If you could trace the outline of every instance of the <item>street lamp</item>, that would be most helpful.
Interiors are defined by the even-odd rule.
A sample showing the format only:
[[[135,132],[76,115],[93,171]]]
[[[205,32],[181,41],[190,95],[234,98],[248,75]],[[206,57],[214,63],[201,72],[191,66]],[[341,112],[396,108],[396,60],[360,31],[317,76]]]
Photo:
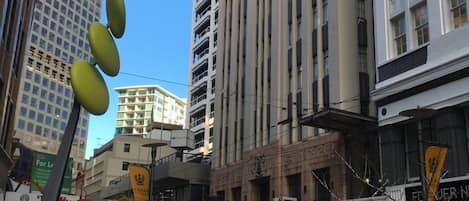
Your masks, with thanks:
[[[425,176],[425,169],[424,154],[422,126],[422,120],[431,117],[435,112],[435,110],[430,108],[420,108],[418,105],[417,108],[413,109],[409,109],[401,112],[398,115],[416,119],[417,120],[418,132],[418,142],[419,152],[420,174],[420,180],[422,185],[423,199],[425,201],[427,200],[427,182]]]
[[[149,201],[154,201],[156,196],[155,195],[153,183],[152,178],[153,180],[153,176],[155,165],[156,167],[156,162],[157,148],[162,146],[166,146],[168,144],[165,142],[153,142],[151,143],[150,143],[142,145],[143,147],[147,147],[151,148],[151,155],[150,174],[150,186]]]

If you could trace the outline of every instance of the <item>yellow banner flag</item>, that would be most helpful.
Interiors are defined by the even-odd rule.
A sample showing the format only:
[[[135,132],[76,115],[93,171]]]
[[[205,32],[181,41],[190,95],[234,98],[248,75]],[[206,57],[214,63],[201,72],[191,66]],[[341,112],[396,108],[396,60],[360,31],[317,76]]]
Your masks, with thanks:
[[[426,149],[425,156],[425,167],[427,186],[427,195],[428,201],[434,201],[439,187],[441,174],[443,169],[448,149],[448,147],[440,146],[430,146]]]
[[[149,197],[150,179],[150,175],[148,169],[144,167],[140,166],[133,165],[129,165],[128,169],[132,190],[134,194],[134,201],[148,201]]]

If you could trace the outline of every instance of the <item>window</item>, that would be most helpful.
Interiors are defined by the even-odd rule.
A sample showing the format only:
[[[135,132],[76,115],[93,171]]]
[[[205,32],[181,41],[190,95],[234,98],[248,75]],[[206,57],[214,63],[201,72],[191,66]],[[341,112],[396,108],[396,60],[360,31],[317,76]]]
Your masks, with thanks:
[[[313,81],[317,81],[319,76],[318,75],[318,64],[317,57],[314,57],[313,60]]]
[[[68,116],[68,112],[64,110],[62,110],[62,116],[63,118],[67,118]]]
[[[52,112],[52,105],[48,104],[47,107],[47,113],[51,114]]]
[[[130,152],[130,144],[125,143],[124,146],[124,152],[128,152],[126,153]]]
[[[366,9],[365,0],[359,0],[357,3],[357,7],[358,17],[361,18],[366,18]]]
[[[33,108],[37,107],[37,99],[33,97],[31,97],[30,101],[31,107],[35,107]]]
[[[33,72],[29,70],[27,70],[26,73],[26,78],[30,80],[31,80],[33,76]]]
[[[34,125],[33,124],[29,122],[27,125],[27,131],[32,132],[34,127]]]
[[[56,88],[56,83],[53,81],[51,81],[50,84],[50,88],[51,90],[55,90]]]
[[[365,48],[359,48],[358,55],[359,53],[358,60],[358,64],[360,68],[360,72],[367,72],[367,49]]]
[[[56,119],[54,119],[53,122],[53,126],[54,128],[58,128],[59,124],[59,121]]]
[[[64,98],[63,105],[65,108],[68,108],[70,104],[69,100],[65,99]]]
[[[25,82],[24,87],[24,91],[29,92],[31,89],[31,84],[29,82]]]
[[[45,124],[49,126],[51,125],[51,117],[47,116],[46,116],[45,120]]]
[[[327,24],[328,22],[328,4],[327,0],[323,0],[323,25]]]
[[[62,106],[62,98],[59,96],[57,96],[56,99],[56,104],[60,106],[61,104]]]
[[[37,121],[41,123],[45,122],[44,121],[44,115],[42,113],[38,113],[37,116]]]
[[[55,113],[54,113],[56,117],[60,117],[61,111],[59,108],[55,108]]]
[[[43,136],[48,137],[50,132],[50,129],[48,128],[44,128],[43,132]]]
[[[29,113],[29,118],[33,120],[34,120],[36,116],[36,112],[34,110],[30,110]]]
[[[123,171],[127,171],[128,169],[129,163],[125,161],[123,161],[122,165],[122,169]]]
[[[42,101],[40,101],[39,104],[39,109],[42,111],[46,110],[45,109],[45,103]]]
[[[53,93],[49,93],[49,101],[52,102],[54,101],[55,95]]]
[[[406,30],[405,17],[406,16],[402,15],[392,20],[392,24],[394,33],[394,41],[396,54],[399,55],[407,51],[406,38]]]
[[[317,9],[316,5],[312,5],[314,6],[313,9],[313,20],[312,18],[313,24],[313,29],[317,29],[318,25],[318,16]]]
[[[453,27],[456,28],[457,28],[464,25],[468,22],[467,15],[466,4],[466,0],[450,0],[450,4],[451,18],[453,23]]]
[[[18,126],[20,129],[24,129],[25,127],[25,121],[21,119],[19,119],[18,122]]]
[[[52,136],[52,139],[56,140],[57,138],[57,132],[56,131],[52,131],[51,138]]]
[[[64,87],[62,85],[58,85],[58,91],[59,93],[63,93],[63,91]]]
[[[20,110],[20,115],[24,117],[26,116],[27,112],[27,108],[23,107],[21,107]]]
[[[414,10],[415,28],[415,33],[417,40],[417,44],[420,45],[425,44],[429,39],[428,20],[427,8],[426,5],[422,5]]]
[[[48,87],[49,79],[45,77],[44,77],[42,81],[42,85],[45,87]]]
[[[40,24],[34,23],[33,24],[33,28],[32,28],[34,32],[39,33],[40,26],[38,25]],[[37,19],[38,21],[40,20],[38,19]]]
[[[34,79],[35,83],[40,84],[41,78],[39,74],[35,74]]]
[[[325,50],[324,53],[324,76],[328,75],[329,69],[329,55],[328,50]]]
[[[60,128],[63,132],[64,131],[66,126],[65,122],[61,122],[60,124]]]

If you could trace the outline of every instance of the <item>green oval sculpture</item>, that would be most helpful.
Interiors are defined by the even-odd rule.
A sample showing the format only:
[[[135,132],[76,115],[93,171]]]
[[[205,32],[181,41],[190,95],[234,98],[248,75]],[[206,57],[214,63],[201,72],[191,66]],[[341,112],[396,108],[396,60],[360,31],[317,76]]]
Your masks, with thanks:
[[[103,72],[110,76],[115,76],[118,74],[120,67],[120,63],[119,54],[114,40],[109,32],[105,26],[99,23],[95,22],[96,23],[92,23],[89,29],[88,36],[91,52],[94,57],[96,62],[99,66]]]
[[[107,16],[108,24],[110,28],[112,33],[116,38],[120,38],[123,36],[125,29],[126,24],[126,20],[125,7],[124,0],[107,0],[106,2]]]
[[[103,78],[96,68],[91,64],[85,61],[80,60],[75,62],[72,66],[71,73],[71,84],[74,92],[80,104],[89,112],[95,115],[100,115],[106,112],[108,108],[109,104],[109,95],[106,84]]]

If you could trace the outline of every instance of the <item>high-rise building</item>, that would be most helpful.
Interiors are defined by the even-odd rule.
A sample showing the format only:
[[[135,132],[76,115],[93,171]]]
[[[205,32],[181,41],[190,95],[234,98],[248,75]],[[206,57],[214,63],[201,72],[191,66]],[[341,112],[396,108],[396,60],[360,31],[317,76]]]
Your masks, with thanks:
[[[467,12],[469,4],[468,0],[450,0],[434,1],[430,0],[400,1],[388,1],[374,0],[375,41],[376,57],[376,90],[371,94],[377,105],[382,169],[380,177],[388,183],[387,188],[397,200],[413,200],[418,193],[419,200],[422,196],[420,181],[422,162],[419,156],[430,145],[447,145],[449,149],[445,162],[439,191],[437,199],[458,200],[463,200],[468,198],[463,184],[468,183],[469,165],[469,112],[468,108],[469,98],[469,37],[469,20]],[[421,115],[424,107],[428,114],[418,120],[400,115],[405,111],[419,108]],[[446,193],[447,189],[453,189],[450,196]],[[431,108],[433,112],[427,112]]]
[[[8,182],[8,173],[13,164],[11,158],[13,151],[12,142],[15,113],[15,108],[18,102],[17,97],[21,74],[22,72],[23,60],[27,41],[27,37],[31,22],[33,9],[35,1],[31,0],[18,1],[14,0],[6,0],[0,2],[0,8],[1,12],[0,17],[0,196],[6,189],[6,185]]]
[[[117,116],[116,135],[146,135],[149,133],[146,129],[153,121],[156,122],[180,125],[184,125],[185,121],[185,117],[186,101],[157,85],[144,85],[140,86],[131,86],[114,88],[118,93],[118,103]]]
[[[217,56],[218,24],[218,0],[193,0],[192,30],[191,41],[191,51],[189,77],[190,89],[189,87],[188,108],[186,123],[187,127],[194,133],[195,141],[195,149],[189,153],[208,155],[211,151],[213,136],[213,128],[214,106],[216,64]],[[195,158],[189,157],[190,159]]]
[[[71,110],[73,102],[73,95],[70,83],[70,68],[73,61],[79,59],[90,60],[90,51],[86,34],[90,24],[95,21],[99,21],[101,12],[101,0],[95,0],[81,1],[63,0],[36,1],[32,24],[32,29],[28,37],[28,52],[25,56],[25,61],[18,98],[18,104],[16,108],[17,116],[15,120],[15,137],[19,139],[21,143],[34,150],[53,154],[57,153]],[[84,161],[88,130],[89,114],[82,109],[70,157],[74,159],[74,170],[84,167]]]
[[[376,175],[379,170],[377,159],[377,141],[373,136],[376,123],[374,106],[370,101],[369,94],[374,85],[372,0],[220,0],[218,34],[214,137],[210,193],[219,199],[232,201],[243,200],[251,201],[270,200],[281,197],[293,197],[299,200],[343,200],[370,195],[376,191],[369,188],[368,184],[375,184],[378,180]],[[352,173],[360,174],[363,180],[356,179]]]

